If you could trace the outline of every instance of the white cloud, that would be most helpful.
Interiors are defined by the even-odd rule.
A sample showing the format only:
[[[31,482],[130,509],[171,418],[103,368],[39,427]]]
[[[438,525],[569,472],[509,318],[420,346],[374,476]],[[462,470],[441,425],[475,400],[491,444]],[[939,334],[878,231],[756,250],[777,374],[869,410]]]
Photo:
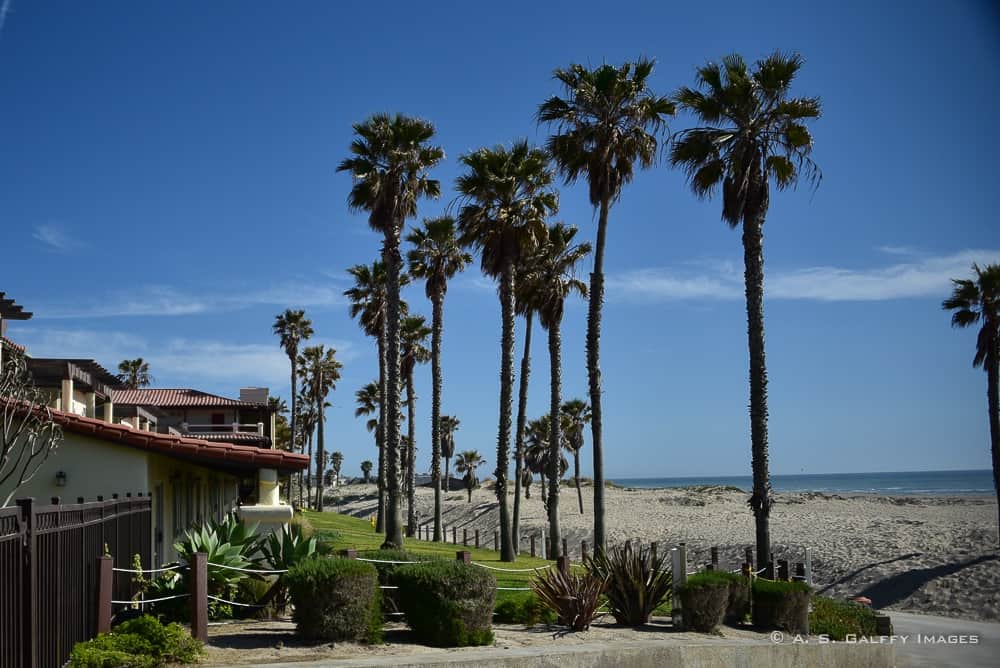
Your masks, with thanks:
[[[3,0],[3,2],[0,6],[0,34],[1,34],[6,21],[7,16],[10,10],[11,0]]]
[[[950,289],[950,279],[967,275],[973,262],[982,264],[1000,262],[1000,250],[965,250],[946,255],[926,256],[907,248],[885,247],[882,252],[905,260],[882,266],[865,268],[822,266],[787,269],[766,267],[765,288],[768,297],[774,299],[806,299],[822,301],[876,301],[921,297],[943,297]],[[742,269],[726,263],[700,261],[692,264],[694,269],[649,268],[608,275],[607,288],[611,298],[640,300],[739,299],[744,294]]]
[[[70,235],[60,226],[53,224],[44,224],[36,227],[33,233],[33,238],[42,243],[50,250],[64,253],[82,247],[84,244]],[[3,16],[2,9],[0,9],[0,27],[2,27],[2,22]]]

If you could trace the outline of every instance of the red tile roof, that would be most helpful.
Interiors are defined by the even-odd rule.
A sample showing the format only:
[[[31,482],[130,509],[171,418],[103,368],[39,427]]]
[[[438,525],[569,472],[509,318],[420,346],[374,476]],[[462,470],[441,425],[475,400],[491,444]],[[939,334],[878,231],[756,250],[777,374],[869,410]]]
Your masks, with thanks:
[[[4,336],[5,337],[0,337],[0,342],[5,346],[18,352],[23,353],[25,352],[25,347],[11,340]]]
[[[113,443],[118,443],[163,455],[224,469],[251,469],[270,468],[286,471],[307,469],[309,462],[308,456],[276,449],[261,448],[136,430],[126,426],[52,410],[52,419],[66,431],[96,438]]]
[[[131,389],[115,390],[112,399],[115,404],[126,405],[154,406],[163,408],[184,407],[231,407],[262,408],[268,405],[227,398],[192,389],[181,388],[175,389]]]
[[[233,443],[239,443],[270,444],[270,439],[266,436],[259,435],[255,432],[237,432],[227,431],[225,432],[189,432],[187,436],[193,438],[212,441],[221,441]]]

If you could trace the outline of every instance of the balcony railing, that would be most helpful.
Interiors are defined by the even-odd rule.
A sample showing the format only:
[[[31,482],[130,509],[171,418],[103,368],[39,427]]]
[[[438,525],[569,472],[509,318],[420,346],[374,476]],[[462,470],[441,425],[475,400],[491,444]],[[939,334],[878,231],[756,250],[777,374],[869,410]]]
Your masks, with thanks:
[[[228,432],[237,433],[255,433],[259,436],[265,436],[264,422],[251,423],[211,424],[203,424],[185,423],[181,422],[180,427],[182,432],[190,434],[207,433],[224,433]]]

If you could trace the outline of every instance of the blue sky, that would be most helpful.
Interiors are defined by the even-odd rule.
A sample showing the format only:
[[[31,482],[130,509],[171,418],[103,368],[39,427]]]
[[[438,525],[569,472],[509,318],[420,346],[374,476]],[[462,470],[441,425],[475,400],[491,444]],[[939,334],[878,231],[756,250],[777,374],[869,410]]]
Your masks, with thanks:
[[[347,316],[345,268],[375,259],[379,240],[345,204],[350,178],[334,172],[351,139],[351,124],[377,111],[399,111],[432,119],[449,158],[433,173],[445,186],[442,200],[421,204],[420,217],[440,214],[452,199],[458,155],[483,145],[547,137],[532,119],[538,103],[558,90],[550,71],[574,61],[595,64],[648,55],[658,60],[651,87],[665,93],[693,81],[693,67],[734,50],[753,60],[775,49],[798,51],[807,59],[795,90],[823,98],[824,116],[814,125],[815,157],[825,174],[820,189],[774,194],[765,232],[771,456],[775,474],[989,467],[984,373],[971,368],[974,333],[952,331],[939,303],[949,290],[948,277],[965,275],[971,262],[1000,262],[1000,194],[992,152],[999,142],[1000,14],[986,2],[880,2],[746,4],[632,3],[609,14],[605,3],[402,3],[389,9],[364,3],[46,3],[8,0],[0,13],[0,220],[3,231],[0,287],[37,315],[9,332],[38,356],[89,356],[111,368],[125,357],[145,356],[160,387],[190,386],[230,395],[254,383],[287,395],[287,361],[269,330],[274,315],[288,305],[307,309],[322,343],[335,346],[346,366],[329,414],[329,448],[344,451],[349,471],[376,451],[353,411],[353,392],[377,374],[373,345]],[[603,341],[607,462],[609,476],[738,475],[750,471],[746,335],[740,236],[720,222],[720,203],[695,201],[680,174],[663,165],[639,175],[612,211],[606,265],[609,285]],[[495,463],[500,314],[494,290],[476,266],[454,282],[446,303],[444,408],[462,419],[458,448],[476,448]],[[582,301],[569,307],[564,333],[564,394],[586,397],[583,337],[586,309]],[[582,187],[562,188],[560,218],[593,238],[596,223]],[[536,331],[530,416],[546,411],[548,377],[544,338]],[[429,367],[418,376],[420,469],[429,467]],[[414,310],[430,315],[421,287],[406,292]],[[678,117],[670,129],[688,127],[690,119]]]

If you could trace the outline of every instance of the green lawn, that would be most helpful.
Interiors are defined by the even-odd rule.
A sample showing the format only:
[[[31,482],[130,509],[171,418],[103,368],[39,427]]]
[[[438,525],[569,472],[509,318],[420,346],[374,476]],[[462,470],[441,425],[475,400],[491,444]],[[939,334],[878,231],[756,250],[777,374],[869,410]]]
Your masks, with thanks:
[[[328,512],[305,511],[304,515],[323,540],[322,532],[333,532],[332,539],[325,541],[335,550],[352,548],[361,551],[378,549],[385,536],[375,533],[368,521],[351,516]],[[514,563],[501,562],[497,551],[489,549],[477,549],[471,546],[462,546],[460,534],[458,546],[451,543],[438,543],[410,538],[404,539],[404,549],[415,554],[429,555],[446,559],[455,559],[457,550],[469,550],[472,554],[472,561],[497,568],[528,569],[555,565],[552,561],[520,555]],[[533,571],[510,573],[491,571],[497,577],[497,587],[528,587]],[[501,599],[516,592],[499,591],[497,598]],[[493,535],[480,537],[492,543]]]

